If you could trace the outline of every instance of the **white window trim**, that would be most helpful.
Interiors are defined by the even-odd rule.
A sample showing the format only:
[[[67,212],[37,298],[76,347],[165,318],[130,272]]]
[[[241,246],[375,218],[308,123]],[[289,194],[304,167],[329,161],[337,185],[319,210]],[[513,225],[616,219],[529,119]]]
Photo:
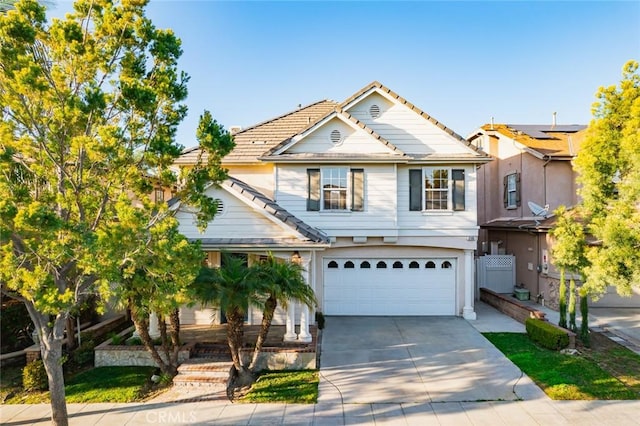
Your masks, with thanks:
[[[349,167],[333,166],[329,166],[325,167],[320,167],[320,212],[331,213],[345,214],[346,213],[352,213],[351,208],[351,195],[352,191],[350,179],[351,175],[351,171]],[[346,170],[346,191],[345,209],[324,209],[325,204],[324,193],[325,193],[324,184],[325,173],[330,169],[342,169]]]
[[[453,206],[453,175],[451,167],[423,167],[422,170],[422,212],[426,214],[433,215],[441,214],[446,215],[451,215],[454,213]],[[425,184],[427,174],[430,173],[431,178],[434,170],[448,170],[447,191],[447,209],[427,209],[426,185]]]
[[[516,198],[517,200],[517,172],[514,172],[507,175],[507,204],[506,209],[514,209],[518,208]],[[513,183],[513,189],[510,188],[511,183]],[[510,202],[513,201],[513,203]]]

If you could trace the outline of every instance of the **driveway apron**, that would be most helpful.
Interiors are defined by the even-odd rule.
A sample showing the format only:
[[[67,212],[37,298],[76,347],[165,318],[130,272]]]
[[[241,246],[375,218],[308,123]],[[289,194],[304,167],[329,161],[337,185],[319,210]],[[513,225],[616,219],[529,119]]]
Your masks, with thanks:
[[[405,403],[471,401],[497,401],[546,398],[544,394],[536,385],[464,319],[453,317],[328,317],[322,338],[320,364],[320,387],[319,402],[368,403]]]

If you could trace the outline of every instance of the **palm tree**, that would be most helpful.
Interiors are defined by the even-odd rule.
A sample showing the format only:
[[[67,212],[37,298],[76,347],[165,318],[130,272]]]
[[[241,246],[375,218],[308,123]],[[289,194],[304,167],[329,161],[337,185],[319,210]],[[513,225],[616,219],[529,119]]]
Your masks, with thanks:
[[[251,306],[262,308],[264,297],[261,297],[256,267],[247,267],[245,260],[223,252],[221,266],[216,268],[203,267],[194,284],[194,291],[196,299],[204,305],[211,305],[216,306],[225,314],[227,321],[227,342],[230,349],[233,364],[237,374],[236,386],[250,385],[255,379],[250,371],[244,364],[240,352],[243,345],[245,316]]]
[[[304,269],[300,264],[290,261],[283,261],[278,259],[270,253],[266,260],[257,266],[257,272],[261,283],[261,287],[265,292],[267,296],[264,306],[261,326],[254,349],[251,361],[248,368],[253,372],[256,367],[257,361],[272,322],[276,308],[279,302],[285,309],[292,300],[298,301],[312,308],[317,304],[314,291],[305,281],[302,274]]]

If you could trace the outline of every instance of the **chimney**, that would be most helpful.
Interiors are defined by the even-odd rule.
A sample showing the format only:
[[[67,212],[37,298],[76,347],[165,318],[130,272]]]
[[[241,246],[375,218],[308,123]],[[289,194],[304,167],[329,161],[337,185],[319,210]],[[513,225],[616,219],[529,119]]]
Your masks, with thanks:
[[[494,130],[494,118],[492,115],[491,120],[490,130]]]
[[[557,123],[557,112],[553,112],[552,117],[552,128],[555,128]]]

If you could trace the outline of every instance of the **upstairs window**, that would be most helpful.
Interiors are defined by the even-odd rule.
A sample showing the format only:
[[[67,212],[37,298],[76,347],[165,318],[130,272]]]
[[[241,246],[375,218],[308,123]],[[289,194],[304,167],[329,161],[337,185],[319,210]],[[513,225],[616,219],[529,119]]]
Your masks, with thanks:
[[[409,169],[409,185],[410,211],[465,211],[465,171],[461,169],[435,168]]]
[[[505,208],[510,209],[514,209],[520,206],[521,202],[520,197],[520,173],[514,173],[516,172],[504,176],[503,181],[503,203]]]
[[[308,187],[307,211],[364,211],[364,169],[351,169],[344,167],[327,167],[319,169],[307,169]]]
[[[164,202],[164,190],[161,188],[155,188],[154,193],[154,198],[156,203],[160,203]]]

